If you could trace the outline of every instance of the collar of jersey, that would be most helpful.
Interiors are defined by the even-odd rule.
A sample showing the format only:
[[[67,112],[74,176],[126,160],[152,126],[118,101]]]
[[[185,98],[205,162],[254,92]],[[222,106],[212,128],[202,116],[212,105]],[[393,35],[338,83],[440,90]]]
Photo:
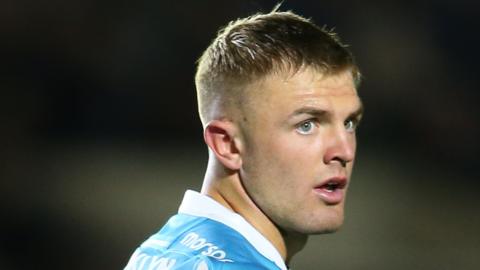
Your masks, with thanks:
[[[272,261],[282,270],[286,270],[287,269],[285,264],[279,253],[271,243],[240,215],[233,212],[222,205],[213,199],[207,196],[192,190],[187,190],[185,194],[182,202],[179,208],[179,213],[208,218],[224,224],[238,232],[250,242],[260,254]]]

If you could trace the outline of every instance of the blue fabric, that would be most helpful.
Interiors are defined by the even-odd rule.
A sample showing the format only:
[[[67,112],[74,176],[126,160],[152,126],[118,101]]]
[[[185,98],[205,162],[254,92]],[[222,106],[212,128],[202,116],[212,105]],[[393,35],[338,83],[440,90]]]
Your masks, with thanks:
[[[280,269],[275,263],[269,260],[259,253],[241,234],[229,227],[219,222],[203,217],[198,217],[180,213],[172,217],[162,229],[147,240],[136,250],[125,270],[145,269],[166,270],[215,270],[219,269],[230,270],[253,270],[272,269],[276,270]]]

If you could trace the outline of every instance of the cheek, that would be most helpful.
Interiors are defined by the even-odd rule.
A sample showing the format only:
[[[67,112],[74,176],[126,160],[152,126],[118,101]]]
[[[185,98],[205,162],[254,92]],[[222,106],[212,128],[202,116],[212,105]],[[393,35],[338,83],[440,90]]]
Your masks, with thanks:
[[[262,193],[275,189],[275,190],[286,189],[286,186],[292,177],[292,173],[296,171],[297,164],[289,150],[276,137],[276,139],[272,137],[265,140],[257,140],[255,146],[255,147],[248,148],[251,150],[246,152],[244,165],[245,179],[246,183],[250,188],[261,189]]]
[[[303,184],[310,185],[318,173],[323,160],[322,155],[322,141],[313,136],[309,137],[301,136],[293,131],[287,131],[271,126],[267,122],[260,128],[251,128],[247,130],[261,130],[261,132],[256,132],[247,134],[246,146],[244,156],[244,165],[246,181],[252,181],[256,182],[251,184],[263,186],[269,186],[269,188],[286,188],[286,186],[294,185],[298,186]],[[256,181],[261,179],[260,184]]]
[[[296,166],[304,169],[305,170],[313,170],[322,164],[323,156],[324,152],[323,145],[322,141],[317,138],[313,137],[304,137],[294,134],[287,139],[282,142],[280,146],[282,149],[283,158],[284,162],[292,166]]]
[[[263,145],[264,147],[259,154],[261,155],[260,159],[257,163],[262,164],[262,170],[272,183],[273,184],[285,186],[298,186],[304,184],[310,184],[314,177],[322,162],[321,153],[316,145],[306,141],[298,140],[293,140],[291,136],[282,138],[278,137],[267,142]]]
[[[272,136],[264,141],[259,148],[259,152],[260,150],[264,156],[265,160],[269,160],[270,164],[285,168],[285,170],[289,170],[287,168],[299,166],[303,161],[308,159],[310,149],[302,145],[297,141],[291,138],[295,136]]]

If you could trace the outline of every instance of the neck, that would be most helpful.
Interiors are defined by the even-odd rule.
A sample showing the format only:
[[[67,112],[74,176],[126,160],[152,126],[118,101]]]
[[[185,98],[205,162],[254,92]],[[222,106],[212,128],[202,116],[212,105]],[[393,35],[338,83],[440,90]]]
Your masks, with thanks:
[[[222,168],[222,173],[212,173],[212,166],[209,164],[202,188],[201,193],[209,196],[227,208],[239,214],[269,241],[270,241],[280,254],[288,266],[292,257],[305,246],[307,239],[307,235],[291,232],[284,231],[277,227],[258,207],[248,195],[243,186],[237,172],[227,172]]]

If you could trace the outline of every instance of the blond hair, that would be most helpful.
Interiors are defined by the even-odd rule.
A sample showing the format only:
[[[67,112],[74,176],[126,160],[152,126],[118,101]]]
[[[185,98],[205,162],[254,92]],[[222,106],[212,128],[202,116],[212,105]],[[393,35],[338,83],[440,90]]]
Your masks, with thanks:
[[[195,79],[200,117],[204,126],[212,117],[211,109],[216,106],[230,107],[233,102],[241,102],[237,99],[242,96],[242,88],[249,83],[276,72],[288,72],[292,74],[304,67],[312,68],[326,75],[336,74],[349,69],[356,84],[360,82],[360,74],[351,52],[340,40],[338,36],[333,32],[317,26],[310,20],[290,12],[279,12],[275,10],[266,14],[258,14],[231,22],[225,27],[219,31],[217,36],[199,59]]]

